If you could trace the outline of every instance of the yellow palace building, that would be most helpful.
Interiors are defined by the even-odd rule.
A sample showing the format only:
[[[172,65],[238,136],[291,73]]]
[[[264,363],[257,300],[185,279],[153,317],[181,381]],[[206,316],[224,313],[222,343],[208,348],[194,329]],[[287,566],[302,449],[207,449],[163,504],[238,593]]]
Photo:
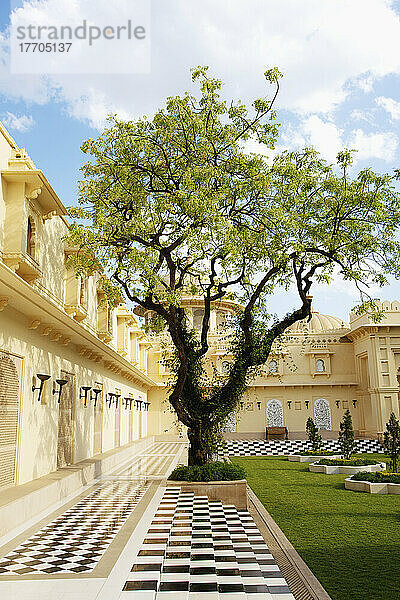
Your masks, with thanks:
[[[107,307],[98,274],[77,277],[67,266],[67,259],[76,249],[67,246],[64,240],[68,227],[65,208],[44,173],[38,169],[24,149],[20,149],[4,127],[0,126],[0,163],[1,177],[0,204],[0,494],[20,486],[34,491],[37,479],[49,477],[63,482],[52,501],[67,495],[93,473],[106,471],[124,461],[151,441],[177,438],[178,430],[166,403],[168,374],[160,360],[162,336],[145,335],[140,319],[122,304],[116,308]],[[367,316],[350,315],[350,323],[314,311],[310,323],[299,323],[289,331],[281,345],[275,347],[261,374],[251,385],[227,427],[227,438],[264,439],[267,426],[285,426],[291,439],[303,439],[306,417],[313,416],[326,438],[335,438],[345,408],[351,409],[357,436],[373,439],[381,435],[391,411],[399,414],[397,371],[400,365],[400,302],[382,302],[386,319],[376,326]],[[225,340],[226,325],[235,310],[235,304],[228,300],[213,307],[211,320],[209,363],[223,373],[230,359]],[[186,297],[184,303],[194,328],[199,327],[202,317],[202,306],[196,297]],[[146,320],[152,315],[141,314]]]

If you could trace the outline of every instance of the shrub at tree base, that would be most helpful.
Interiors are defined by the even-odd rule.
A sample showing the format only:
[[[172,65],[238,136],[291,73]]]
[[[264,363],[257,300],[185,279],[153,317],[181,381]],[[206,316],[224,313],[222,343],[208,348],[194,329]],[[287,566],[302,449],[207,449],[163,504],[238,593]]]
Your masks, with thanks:
[[[364,466],[378,464],[376,459],[366,458],[353,458],[351,459],[320,459],[317,464],[323,465],[336,466]]]
[[[365,473],[357,473],[351,476],[351,479],[357,481],[366,481],[372,483],[389,483],[400,484],[400,473],[395,473],[384,471],[383,472]]]
[[[218,462],[212,462],[205,465],[179,466],[173,471],[169,477],[170,480],[179,481],[197,481],[201,482],[214,481],[227,481],[244,479],[246,475],[245,471],[242,467],[234,465],[230,463],[217,461]]]

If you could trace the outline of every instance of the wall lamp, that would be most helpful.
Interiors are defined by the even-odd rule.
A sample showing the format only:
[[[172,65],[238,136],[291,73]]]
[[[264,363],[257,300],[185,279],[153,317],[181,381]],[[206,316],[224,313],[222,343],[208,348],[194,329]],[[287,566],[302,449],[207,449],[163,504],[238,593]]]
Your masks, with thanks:
[[[309,401],[305,401],[305,405],[308,410],[309,407]]]
[[[130,397],[124,397],[123,399],[125,403],[125,409],[127,409],[129,403],[129,409],[131,410],[134,399]]]
[[[81,386],[80,389],[80,394],[79,398],[84,400],[84,407],[87,407],[88,394],[91,389],[92,389],[91,386]]]
[[[147,411],[148,411],[150,404],[149,402],[143,402],[144,406],[144,410]]]
[[[94,407],[96,407],[99,394],[103,391],[101,389],[97,389],[93,388],[92,390],[92,394],[90,399],[94,401]]]
[[[108,396],[106,402],[108,402],[109,409],[110,407],[111,409],[111,405],[115,400],[116,407],[117,409],[119,399],[121,396],[121,394],[119,394],[112,392],[110,392],[106,395]]]
[[[352,401],[353,407],[356,407],[358,400],[356,399],[355,399]]]
[[[58,394],[57,402],[60,404],[62,389],[68,382],[68,380],[64,379],[57,379],[56,378],[55,383],[59,385],[59,389],[57,391],[55,384],[53,384],[53,388],[52,393],[53,395]]]
[[[291,407],[292,401],[287,401],[288,408],[291,409]]]
[[[340,400],[336,400],[336,407],[339,408],[340,404]]]
[[[257,404],[258,410],[261,410],[261,402],[258,401]]]
[[[32,391],[34,394],[35,390],[39,390],[38,401],[41,401],[41,397],[43,389],[44,383],[46,381],[51,377],[50,375],[42,374],[36,374],[36,376],[40,381],[40,386],[35,386],[35,381],[32,386]]]

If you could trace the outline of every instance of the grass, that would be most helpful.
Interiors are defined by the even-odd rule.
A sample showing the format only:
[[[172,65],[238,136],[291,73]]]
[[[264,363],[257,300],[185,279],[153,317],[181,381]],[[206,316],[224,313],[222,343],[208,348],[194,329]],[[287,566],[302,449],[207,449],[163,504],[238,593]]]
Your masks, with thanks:
[[[248,482],[253,490],[304,560],[334,600],[393,600],[400,597],[400,496],[388,495],[373,495],[345,490],[343,482],[347,475],[327,475],[308,472],[308,464],[291,462],[283,457],[231,457],[233,463],[245,468]],[[376,458],[378,462],[386,459],[380,454],[369,454],[365,456]]]

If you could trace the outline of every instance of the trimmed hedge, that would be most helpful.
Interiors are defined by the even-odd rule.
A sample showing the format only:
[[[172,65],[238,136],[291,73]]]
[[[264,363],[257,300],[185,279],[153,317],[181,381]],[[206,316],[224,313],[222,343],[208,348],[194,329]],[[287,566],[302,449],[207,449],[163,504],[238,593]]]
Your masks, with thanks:
[[[372,483],[389,483],[400,484],[400,473],[398,472],[394,473],[382,471],[383,472],[364,473],[360,472],[355,474],[351,476],[351,479],[357,481],[366,481]]]
[[[352,458],[350,459],[321,459],[315,464],[334,466],[364,466],[378,464],[380,463],[376,459],[366,458]]]
[[[191,466],[185,466],[181,465],[175,468],[168,479],[178,481],[200,482],[237,480],[244,479],[246,476],[245,470],[241,467],[227,462],[216,461],[200,466],[195,465]]]

